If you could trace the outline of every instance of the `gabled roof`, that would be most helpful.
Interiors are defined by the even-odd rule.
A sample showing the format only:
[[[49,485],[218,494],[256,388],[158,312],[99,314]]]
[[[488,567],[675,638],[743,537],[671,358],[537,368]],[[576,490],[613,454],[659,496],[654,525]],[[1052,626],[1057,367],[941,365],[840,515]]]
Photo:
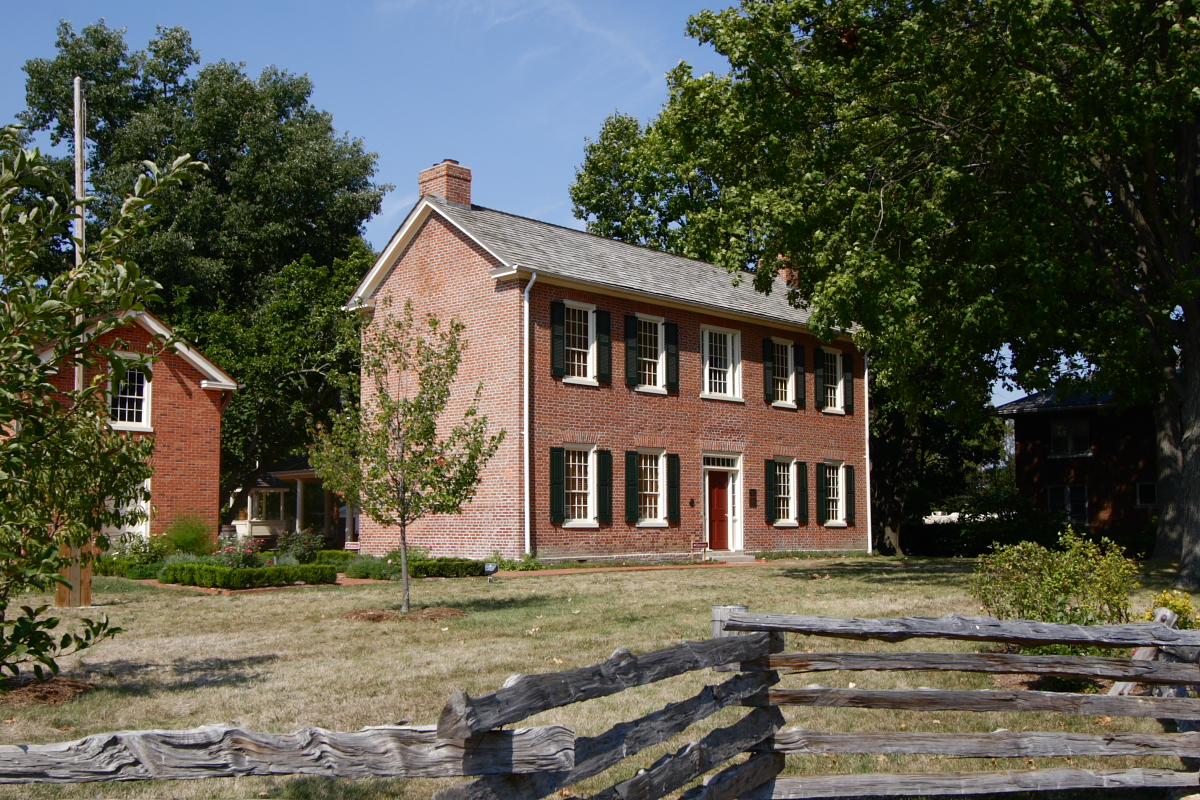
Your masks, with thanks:
[[[1112,393],[1100,395],[1086,393],[1059,398],[1053,390],[1029,395],[1002,405],[996,408],[996,414],[1007,416],[1021,414],[1070,410],[1081,410],[1098,408],[1112,404]]]
[[[372,305],[375,293],[430,213],[437,213],[486,250],[502,265],[491,273],[497,278],[532,272],[596,287],[596,291],[616,291],[708,309],[716,313],[748,316],[796,327],[807,327],[809,312],[791,306],[787,300],[787,286],[778,280],[770,296],[757,292],[749,275],[735,287],[731,273],[716,265],[478,206],[451,203],[436,195],[425,195],[414,207],[350,299],[347,310]]]

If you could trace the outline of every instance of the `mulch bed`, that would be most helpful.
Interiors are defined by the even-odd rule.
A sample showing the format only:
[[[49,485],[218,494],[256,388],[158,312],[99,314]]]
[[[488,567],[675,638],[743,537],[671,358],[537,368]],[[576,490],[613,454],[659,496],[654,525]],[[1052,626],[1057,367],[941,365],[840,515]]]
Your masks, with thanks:
[[[55,676],[43,682],[39,682],[31,678],[22,680],[6,692],[0,695],[0,705],[21,705],[28,704],[59,705],[95,688],[91,683],[60,676]]]
[[[417,621],[439,622],[449,619],[466,617],[465,613],[459,609],[446,607],[413,607],[409,614],[405,614],[395,609],[373,608],[359,609],[344,613],[341,618],[352,621],[369,622],[402,621],[408,622]]]

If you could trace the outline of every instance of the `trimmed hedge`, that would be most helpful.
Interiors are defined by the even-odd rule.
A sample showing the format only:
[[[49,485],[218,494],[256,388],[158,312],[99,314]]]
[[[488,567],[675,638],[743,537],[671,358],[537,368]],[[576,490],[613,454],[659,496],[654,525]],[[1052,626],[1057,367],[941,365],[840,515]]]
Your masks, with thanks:
[[[447,578],[484,576],[484,563],[464,558],[440,557],[441,558],[409,560],[409,573],[411,578],[445,577]],[[351,578],[369,578],[379,580],[399,580],[401,576],[401,568],[398,558],[392,558],[390,564],[387,559],[370,556],[359,556],[346,563],[344,573]]]
[[[164,566],[159,575],[159,582],[213,588],[236,589],[292,585],[298,582],[309,584],[332,584],[336,582],[337,570],[334,566],[326,564],[248,568],[225,567],[192,563],[179,563]]]
[[[161,563],[141,564],[132,560],[106,556],[98,558],[93,561],[93,574],[100,576],[109,576],[122,577],[135,580],[155,579],[164,565]]]
[[[332,564],[340,568],[344,568],[345,564],[359,555],[356,551],[348,550],[321,550],[317,552],[316,563],[321,564]]]

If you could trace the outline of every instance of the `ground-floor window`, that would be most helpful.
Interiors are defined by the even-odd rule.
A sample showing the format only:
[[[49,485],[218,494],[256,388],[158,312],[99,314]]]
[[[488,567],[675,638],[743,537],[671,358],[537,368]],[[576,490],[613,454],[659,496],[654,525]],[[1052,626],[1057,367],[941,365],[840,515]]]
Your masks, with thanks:
[[[566,521],[590,521],[593,516],[591,512],[591,450],[567,449],[565,463],[565,494]]]
[[[656,452],[638,452],[638,522],[660,522],[664,520],[662,463],[663,454]]]
[[[774,464],[775,478],[775,523],[794,523],[796,519],[795,511],[793,478],[794,462],[790,460],[776,460]]]
[[[1048,487],[1048,507],[1050,511],[1055,512],[1065,513],[1070,524],[1076,526],[1085,527],[1089,524],[1087,488],[1085,484],[1067,484],[1065,485],[1052,485]]]
[[[816,478],[818,523],[830,526],[855,526],[855,496],[854,469],[852,465],[836,462],[825,462],[816,465],[815,472]]]

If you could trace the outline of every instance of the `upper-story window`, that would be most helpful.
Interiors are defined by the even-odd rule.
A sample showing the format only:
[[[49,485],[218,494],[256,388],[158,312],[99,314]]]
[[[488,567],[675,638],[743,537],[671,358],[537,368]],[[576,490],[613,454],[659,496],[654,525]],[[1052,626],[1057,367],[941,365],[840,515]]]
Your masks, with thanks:
[[[841,372],[840,353],[824,351],[824,407],[828,410],[840,409],[842,404],[841,395]]]
[[[591,309],[567,303],[565,311],[566,375],[569,377],[586,379],[593,378],[593,334],[591,320]]]
[[[704,327],[701,329],[703,348],[703,363],[704,367],[702,397],[741,400],[740,351],[740,334],[736,331],[716,328]]]
[[[1089,423],[1086,418],[1051,422],[1051,456],[1058,457],[1084,456],[1091,454],[1091,449],[1089,431]]]
[[[110,422],[113,428],[125,430],[147,430],[151,429],[150,404],[150,395],[151,383],[143,370],[136,368],[126,369],[123,380],[117,381],[111,391],[110,400]]]
[[[655,320],[638,317],[637,323],[637,348],[638,386],[659,388],[662,383],[662,348],[661,323]]]
[[[774,391],[775,402],[783,404],[794,404],[795,399],[793,386],[794,378],[794,372],[792,363],[792,343],[774,340],[772,344],[774,352]]]
[[[814,393],[817,407],[826,413],[839,414],[854,414],[853,363],[853,354],[834,349],[816,348],[814,352]]]
[[[588,304],[567,301],[551,303],[551,375],[562,376],[564,383],[576,383],[594,386],[611,380],[611,354],[610,313]]]

